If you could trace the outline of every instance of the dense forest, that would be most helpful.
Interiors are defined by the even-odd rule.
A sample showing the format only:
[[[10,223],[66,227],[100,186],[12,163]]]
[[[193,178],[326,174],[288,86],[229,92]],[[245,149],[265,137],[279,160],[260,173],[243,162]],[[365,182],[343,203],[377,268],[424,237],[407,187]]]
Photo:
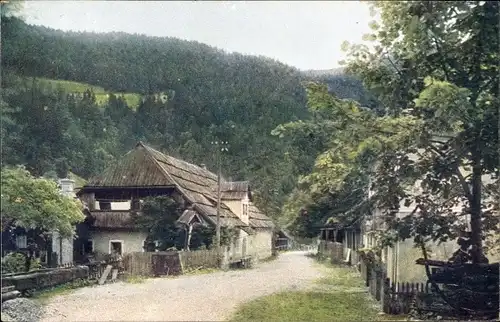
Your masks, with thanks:
[[[323,138],[312,135],[282,138],[271,135],[272,130],[282,123],[310,119],[303,82],[314,79],[327,83],[330,91],[341,98],[353,98],[369,106],[374,105],[359,81],[338,71],[334,73],[306,73],[268,58],[229,53],[197,42],[119,33],[103,34],[59,31],[39,26],[32,26],[15,17],[2,17],[2,85],[4,89],[2,102],[2,164],[24,164],[35,175],[66,177],[69,171],[85,178],[97,174],[141,140],[182,159],[215,169],[214,147],[210,143],[215,140],[229,141],[229,151],[223,158],[224,176],[234,180],[250,180],[256,193],[258,205],[278,220],[285,197],[296,187],[298,176],[309,173],[319,152],[325,148]],[[59,86],[51,86],[40,79],[48,79],[80,82],[89,85],[89,89],[76,95],[61,82]],[[138,107],[132,109],[118,93],[138,93],[143,98]],[[100,86],[111,93],[106,104],[98,104],[91,86]],[[160,99],[156,93],[166,93],[166,99]]]

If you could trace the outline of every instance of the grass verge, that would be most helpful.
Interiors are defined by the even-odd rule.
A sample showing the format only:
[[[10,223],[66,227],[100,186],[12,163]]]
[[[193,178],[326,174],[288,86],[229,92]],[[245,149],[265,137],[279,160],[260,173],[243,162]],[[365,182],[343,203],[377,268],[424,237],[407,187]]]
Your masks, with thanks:
[[[32,299],[40,303],[40,304],[44,304],[50,299],[55,296],[67,294],[72,292],[79,288],[97,285],[95,281],[91,281],[84,279],[80,279],[64,284],[60,285],[50,288],[38,291],[35,291],[32,295]]]
[[[229,321],[247,322],[255,321],[371,321],[401,320],[401,317],[393,317],[379,314],[374,302],[367,293],[362,280],[357,273],[351,268],[330,265],[324,260],[320,259],[315,263],[324,275],[315,282],[312,288],[307,290],[282,292],[256,299],[241,306]]]
[[[137,284],[144,283],[146,279],[146,277],[137,275],[127,275],[124,280],[127,283],[133,284]]]

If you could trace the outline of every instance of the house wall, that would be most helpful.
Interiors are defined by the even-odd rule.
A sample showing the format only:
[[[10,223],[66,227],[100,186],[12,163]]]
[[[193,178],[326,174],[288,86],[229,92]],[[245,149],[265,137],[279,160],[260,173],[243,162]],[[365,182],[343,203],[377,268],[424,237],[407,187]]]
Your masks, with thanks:
[[[56,230],[51,233],[52,237],[52,252],[57,254],[57,265],[63,265],[73,263],[73,255],[74,237],[66,238],[61,239],[59,234]],[[66,178],[58,180],[58,183],[60,187],[60,193],[70,198],[76,198],[74,191],[74,181]]]
[[[67,238],[60,239],[58,232],[52,232],[52,252],[55,252],[57,257],[57,264],[62,265],[69,264],[73,262],[73,237]]]
[[[250,254],[250,239],[248,233],[240,229],[237,236],[235,236],[231,243],[229,247],[229,254],[228,254],[230,258],[240,258],[242,257]]]
[[[248,209],[246,215],[243,212],[243,204],[249,204],[248,199],[243,199],[241,200],[223,200],[223,203],[227,205],[233,213],[237,215],[244,223],[248,225],[249,223]]]
[[[422,250],[418,247],[414,247],[413,240],[409,239],[401,242],[396,243],[393,247],[386,249],[387,255],[384,261],[386,265],[387,275],[393,282],[427,282],[427,276],[425,270],[425,266],[415,264],[416,259],[423,258]],[[456,240],[454,240],[439,244],[437,243],[430,243],[427,245],[429,258],[436,260],[448,260],[458,248]],[[496,254],[487,256],[491,262],[496,262],[500,261],[500,255]]]
[[[101,254],[109,254],[109,244],[111,240],[119,240],[123,241],[122,247],[123,253],[138,252],[142,252],[143,250],[144,240],[148,237],[146,232],[117,231],[116,231],[90,231],[90,238],[93,242],[94,252]]]
[[[255,229],[255,234],[249,236],[249,254],[258,260],[266,258],[272,256],[273,242],[273,229]]]

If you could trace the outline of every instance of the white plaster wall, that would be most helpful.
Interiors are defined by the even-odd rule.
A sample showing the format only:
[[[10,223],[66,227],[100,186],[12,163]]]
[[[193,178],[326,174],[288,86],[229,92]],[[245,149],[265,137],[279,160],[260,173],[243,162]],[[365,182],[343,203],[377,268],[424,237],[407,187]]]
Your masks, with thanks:
[[[273,244],[273,233],[272,229],[255,229],[255,234],[249,236],[248,248],[248,253],[257,259],[263,259],[271,256],[273,247],[272,242]]]
[[[73,237],[67,238],[63,238],[61,243],[58,232],[52,232],[52,252],[57,253],[57,261],[58,265],[62,265],[69,264],[73,262],[73,250],[74,242]],[[60,257],[62,253],[62,258]]]
[[[249,222],[248,211],[246,216],[243,215],[243,203],[246,201],[248,205],[248,202],[247,200],[223,200],[223,203],[229,207],[231,211],[239,217],[241,221],[248,225]]]
[[[232,258],[236,258],[248,255],[250,254],[250,242],[248,233],[240,229],[237,236],[235,236],[230,246],[229,247],[229,256]],[[246,250],[244,246],[244,245],[246,242]]]
[[[145,232],[107,231],[91,231],[90,234],[90,238],[93,242],[94,248],[94,252],[101,254],[109,254],[109,244],[111,240],[119,240],[123,241],[122,248],[123,253],[138,252],[142,252],[143,250],[144,241],[147,237],[147,233]]]

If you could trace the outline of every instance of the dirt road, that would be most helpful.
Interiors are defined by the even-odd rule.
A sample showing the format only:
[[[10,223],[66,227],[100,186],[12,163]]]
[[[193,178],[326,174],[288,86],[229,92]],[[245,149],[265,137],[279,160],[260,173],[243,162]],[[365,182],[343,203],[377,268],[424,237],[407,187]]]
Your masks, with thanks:
[[[317,265],[313,265],[313,260],[305,256],[307,252],[288,252],[280,255],[277,260],[267,263],[262,263],[253,269],[223,272],[174,278],[166,278],[148,279],[144,283],[136,284],[118,283],[89,288],[84,288],[67,295],[56,296],[48,303],[43,321],[222,321],[231,316],[238,305],[258,297],[289,289],[301,289],[310,285],[312,281],[322,276]]]

